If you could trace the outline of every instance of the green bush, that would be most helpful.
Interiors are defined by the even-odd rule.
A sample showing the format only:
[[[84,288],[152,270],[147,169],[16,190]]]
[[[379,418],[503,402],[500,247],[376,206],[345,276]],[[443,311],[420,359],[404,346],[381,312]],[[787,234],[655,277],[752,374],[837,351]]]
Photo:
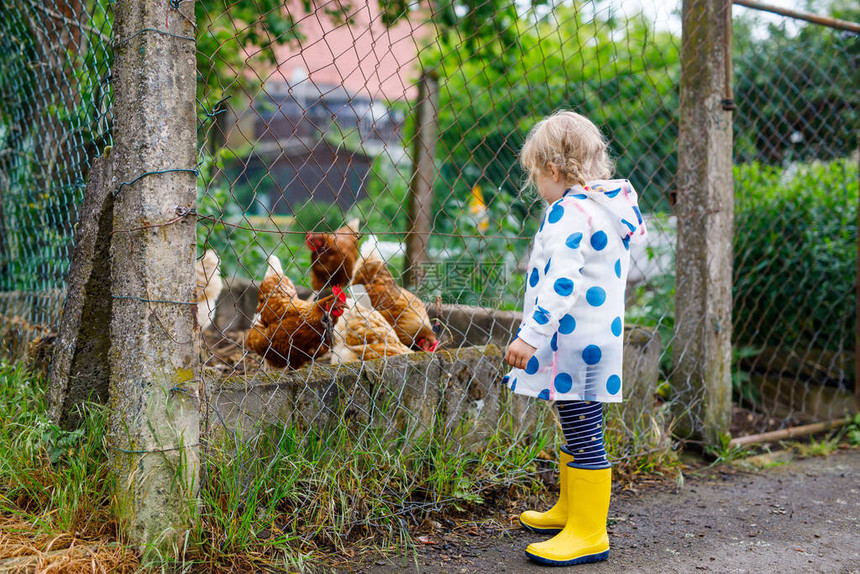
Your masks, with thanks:
[[[856,160],[843,159],[825,163],[798,164],[785,169],[753,163],[735,167],[735,208],[733,308],[735,343],[741,345],[762,345],[786,348],[801,345],[834,351],[853,348],[856,303],[855,288],[857,237],[858,174]]]

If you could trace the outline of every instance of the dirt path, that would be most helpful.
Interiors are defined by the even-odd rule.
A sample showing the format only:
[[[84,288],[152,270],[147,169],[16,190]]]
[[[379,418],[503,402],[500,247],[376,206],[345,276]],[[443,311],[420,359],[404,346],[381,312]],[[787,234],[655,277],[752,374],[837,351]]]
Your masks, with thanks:
[[[860,449],[838,451],[830,456],[805,459],[761,470],[730,468],[713,470],[700,477],[688,477],[682,489],[642,489],[637,494],[624,493],[614,496],[610,510],[611,555],[608,562],[574,567],[576,572],[625,572],[652,573],[721,572],[787,573],[792,572],[860,573]],[[522,552],[528,544],[543,537],[517,528],[472,536],[431,536],[408,556],[383,559],[360,571],[370,574],[392,574],[396,572],[445,573],[544,573],[553,570],[531,563]]]

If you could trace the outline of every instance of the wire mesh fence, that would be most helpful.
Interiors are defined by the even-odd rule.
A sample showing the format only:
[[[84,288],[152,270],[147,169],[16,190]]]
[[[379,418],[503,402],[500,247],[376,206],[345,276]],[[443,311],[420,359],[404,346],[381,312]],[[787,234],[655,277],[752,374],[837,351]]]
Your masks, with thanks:
[[[654,25],[654,15],[625,12],[620,5],[576,4],[525,10],[493,4],[455,7],[452,14],[426,7],[328,4],[309,7],[289,3],[289,27],[269,26],[285,14],[279,5],[252,19],[233,4],[198,7],[202,172],[198,209],[198,244],[215,275],[203,336],[203,372],[207,395],[207,471],[215,489],[251,491],[262,473],[274,477],[267,482],[307,485],[285,497],[297,530],[335,541],[341,528],[350,534],[394,530],[403,518],[419,520],[429,512],[471,504],[502,486],[526,484],[545,463],[536,462],[557,447],[554,414],[544,403],[511,396],[500,382],[506,371],[501,355],[519,326],[529,247],[545,213],[537,193],[524,191],[517,155],[529,127],[559,107],[585,110],[610,138],[618,172],[640,190],[653,243],[633,252],[627,332],[627,403],[610,412],[610,452],[620,469],[660,463],[671,452],[671,413],[665,401],[655,406],[658,384],[671,376],[674,223],[670,195],[674,180],[679,37]],[[335,477],[336,488],[316,488],[312,475]],[[337,301],[338,287],[348,291],[344,310]],[[263,279],[282,270],[284,279]],[[225,478],[223,467],[238,469]]]
[[[856,324],[855,309],[858,184],[858,118],[857,73],[860,62],[860,44],[856,33],[782,18],[765,19],[760,13],[741,9],[735,21],[735,95],[738,106],[735,122],[736,231],[734,235],[734,344],[737,367],[734,378],[736,401],[760,415],[744,413],[756,431],[842,417],[854,407]]]
[[[698,382],[677,377],[675,360],[686,351],[675,337],[675,216],[681,35],[680,7],[633,9],[617,1],[526,5],[501,3],[369,3],[196,1],[198,91],[197,312],[203,395],[204,510],[221,546],[266,526],[275,538],[338,542],[345,535],[400,531],[404,520],[420,520],[429,511],[472,504],[503,486],[528,484],[545,467],[559,435],[548,404],[510,395],[500,381],[507,370],[501,357],[521,321],[530,243],[545,214],[541,198],[526,187],[516,156],[531,125],[560,107],[584,112],[601,128],[611,143],[617,174],[639,190],[650,242],[631,248],[625,323],[625,402],[607,410],[609,458],[624,472],[657,467],[672,455],[674,422],[702,400]],[[857,180],[857,36],[813,25],[763,22],[738,11],[734,22],[735,118],[735,187],[733,373],[736,435],[843,415],[853,387]],[[2,23],[0,199],[0,315],[5,353],[21,353],[30,339],[51,332],[60,311],[76,216],[90,162],[110,144],[111,2],[36,3],[20,1],[10,4]]]
[[[111,12],[109,4],[96,2],[40,2],[12,1],[3,4],[0,77],[0,187],[0,323],[3,327],[3,351],[12,355],[22,354],[31,340],[48,334],[63,306],[63,292],[73,240],[73,232],[91,159],[110,144],[110,104]]]

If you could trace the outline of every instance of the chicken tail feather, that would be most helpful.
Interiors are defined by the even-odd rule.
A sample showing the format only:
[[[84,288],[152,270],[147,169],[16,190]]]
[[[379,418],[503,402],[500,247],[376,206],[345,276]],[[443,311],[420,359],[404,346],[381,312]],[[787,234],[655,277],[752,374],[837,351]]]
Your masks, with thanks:
[[[360,257],[366,260],[377,260],[382,261],[384,260],[379,250],[378,245],[379,241],[375,235],[370,234],[360,248]]]
[[[276,255],[272,254],[267,259],[267,264],[268,268],[265,276],[266,278],[275,275],[279,276],[283,276],[283,270],[282,265],[279,259]]]

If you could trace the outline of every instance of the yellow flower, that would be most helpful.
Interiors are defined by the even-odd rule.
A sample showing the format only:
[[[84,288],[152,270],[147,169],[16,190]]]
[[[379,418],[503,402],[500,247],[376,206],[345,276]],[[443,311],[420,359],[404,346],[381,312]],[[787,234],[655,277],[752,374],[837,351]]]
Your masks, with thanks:
[[[477,216],[485,214],[486,207],[482,193],[482,189],[480,185],[475,185],[471,191],[471,197],[469,203],[469,210],[470,214]]]
[[[477,229],[480,233],[484,233],[489,228],[489,220],[487,214],[487,208],[483,197],[481,185],[475,185],[472,189],[468,208],[470,214],[476,217],[477,221]]]

